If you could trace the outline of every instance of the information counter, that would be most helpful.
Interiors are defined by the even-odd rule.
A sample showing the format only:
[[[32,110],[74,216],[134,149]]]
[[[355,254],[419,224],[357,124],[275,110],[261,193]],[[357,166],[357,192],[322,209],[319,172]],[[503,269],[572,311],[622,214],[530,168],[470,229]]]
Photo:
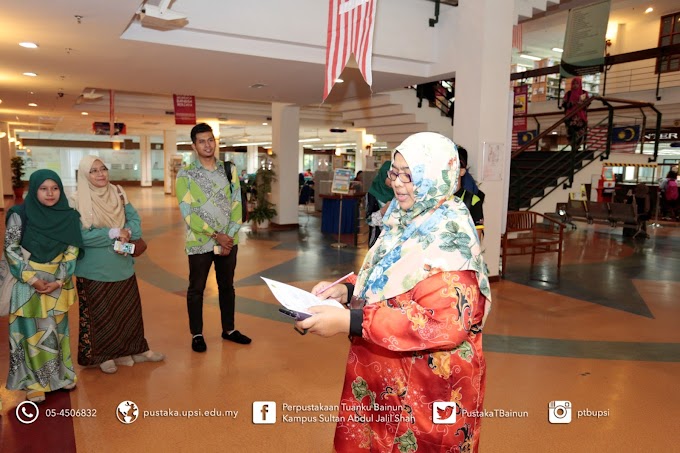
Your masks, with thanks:
[[[340,201],[342,198],[342,205],[341,234],[351,234],[355,233],[356,227],[356,219],[358,215],[358,207],[361,200],[364,196],[364,193],[350,195],[326,194],[320,195],[322,202],[322,222],[321,229],[323,233],[331,233],[338,234],[339,217],[340,207]]]

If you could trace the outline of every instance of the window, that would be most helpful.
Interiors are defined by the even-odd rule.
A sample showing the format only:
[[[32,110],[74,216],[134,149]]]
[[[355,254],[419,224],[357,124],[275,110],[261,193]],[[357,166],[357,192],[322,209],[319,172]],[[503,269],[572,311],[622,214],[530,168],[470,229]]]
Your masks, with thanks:
[[[661,17],[661,21],[659,41],[659,47],[675,44],[680,44],[680,12],[677,13]],[[657,59],[657,72],[664,73],[669,72],[680,71],[680,54],[672,54],[674,55],[665,56]]]

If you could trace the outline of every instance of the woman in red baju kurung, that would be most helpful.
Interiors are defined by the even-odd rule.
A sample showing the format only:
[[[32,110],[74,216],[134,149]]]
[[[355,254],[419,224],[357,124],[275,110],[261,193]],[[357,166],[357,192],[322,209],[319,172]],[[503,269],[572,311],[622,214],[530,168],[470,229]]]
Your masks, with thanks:
[[[347,310],[330,307],[314,307],[315,315],[297,324],[323,337],[348,332],[352,338],[335,437],[335,449],[339,452],[472,452],[477,450],[485,384],[485,362],[482,350],[482,327],[490,309],[491,302],[487,275],[474,225],[464,204],[453,196],[460,182],[457,148],[449,139],[434,133],[418,133],[408,138],[395,150],[391,174],[395,198],[385,215],[383,232],[367,256],[355,284],[338,285],[319,294],[345,302],[353,295],[353,307],[365,301],[364,307]],[[312,291],[317,292],[328,283],[320,282]]]

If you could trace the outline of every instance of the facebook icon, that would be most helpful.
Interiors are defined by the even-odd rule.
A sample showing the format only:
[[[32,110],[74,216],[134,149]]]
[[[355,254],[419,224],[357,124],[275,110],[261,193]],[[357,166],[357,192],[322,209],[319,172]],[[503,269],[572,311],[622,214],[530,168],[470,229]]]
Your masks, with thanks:
[[[253,410],[252,419],[254,424],[274,424],[276,421],[276,402],[272,401],[257,401],[253,403]]]

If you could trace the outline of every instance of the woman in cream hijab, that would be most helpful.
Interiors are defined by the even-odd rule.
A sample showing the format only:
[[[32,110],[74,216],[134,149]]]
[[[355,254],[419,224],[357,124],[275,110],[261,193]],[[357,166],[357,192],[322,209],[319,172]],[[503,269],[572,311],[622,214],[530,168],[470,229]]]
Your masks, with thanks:
[[[78,363],[84,366],[99,365],[104,373],[115,373],[118,365],[132,365],[137,362],[164,360],[164,355],[151,351],[145,338],[140,297],[134,269],[134,260],[130,255],[116,252],[113,247],[115,241],[127,242],[141,238],[141,220],[135,208],[130,204],[122,187],[110,184],[108,169],[97,156],[86,156],[79,162],[78,189],[71,202],[81,215],[84,257],[78,261],[75,272],[80,303],[80,322]]]

